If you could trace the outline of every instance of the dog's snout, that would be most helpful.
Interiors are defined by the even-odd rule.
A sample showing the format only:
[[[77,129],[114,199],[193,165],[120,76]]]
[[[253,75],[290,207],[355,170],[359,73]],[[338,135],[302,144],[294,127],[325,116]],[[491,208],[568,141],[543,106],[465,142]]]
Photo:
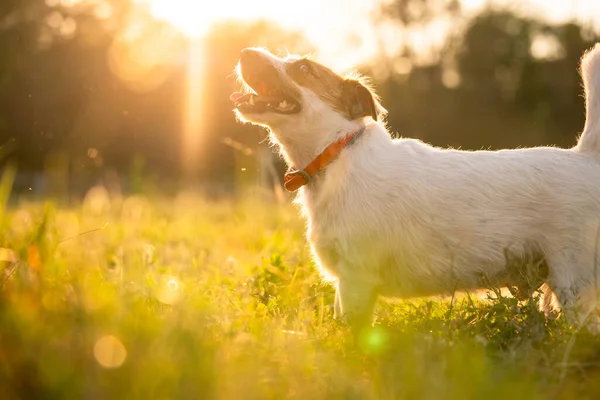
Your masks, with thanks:
[[[264,90],[264,82],[270,82],[271,87],[276,86],[276,78],[279,75],[276,67],[274,63],[274,59],[260,49],[252,48],[246,48],[241,51],[240,56],[240,71],[244,81],[256,90]]]
[[[250,48],[246,48],[241,51],[240,56],[240,60],[242,64],[253,65],[257,65],[261,63],[262,61],[262,57],[261,52],[255,49]]]

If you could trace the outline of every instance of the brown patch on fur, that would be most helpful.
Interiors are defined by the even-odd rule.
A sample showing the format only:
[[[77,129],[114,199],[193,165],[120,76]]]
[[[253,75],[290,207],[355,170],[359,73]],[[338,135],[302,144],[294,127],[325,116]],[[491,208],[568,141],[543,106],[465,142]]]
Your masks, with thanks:
[[[312,91],[327,104],[350,120],[370,116],[377,122],[385,110],[379,105],[379,99],[372,90],[363,82],[357,79],[343,78],[325,66],[311,60],[303,58],[295,61],[287,61],[286,71],[290,78],[299,85]]]

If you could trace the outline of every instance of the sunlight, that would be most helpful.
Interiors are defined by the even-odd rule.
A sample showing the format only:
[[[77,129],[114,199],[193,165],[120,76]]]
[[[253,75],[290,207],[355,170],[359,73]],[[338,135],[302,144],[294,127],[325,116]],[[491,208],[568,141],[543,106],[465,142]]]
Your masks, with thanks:
[[[164,304],[173,305],[179,301],[182,295],[182,289],[177,277],[169,275],[164,275],[160,277],[160,279],[156,291],[155,295],[158,300]]]
[[[202,2],[192,2],[185,0],[133,0],[152,17],[159,21],[164,21],[189,38],[191,43],[187,64],[188,76],[186,107],[183,117],[183,129],[181,142],[182,168],[184,175],[193,180],[202,168],[202,138],[206,136],[207,126],[202,112],[204,104],[205,64],[204,50],[202,41],[216,23],[228,20],[247,22],[263,20],[274,23],[288,31],[300,33],[315,49],[314,56],[340,74],[372,60],[383,52],[389,55],[396,54],[403,44],[402,40],[410,40],[411,38],[399,36],[394,22],[382,19],[379,13],[383,5],[391,0],[362,1],[358,0],[306,0],[292,9],[290,3],[274,0],[256,0],[251,2],[238,0],[213,2],[208,6]],[[429,45],[435,47],[445,35],[448,26],[434,26],[433,32],[423,32],[422,49]]]
[[[394,57],[406,42],[412,43],[420,52],[414,56],[417,62],[424,63],[434,60],[445,41],[447,34],[455,27],[450,19],[442,17],[427,25],[415,27],[411,32],[402,31],[394,21],[383,19],[379,13],[382,7],[392,0],[361,1],[357,0],[305,0],[299,5],[292,8],[289,2],[274,0],[262,0],[248,1],[236,0],[211,2],[209,6],[204,2],[191,2],[187,0],[133,0],[154,19],[165,22],[189,38],[192,43],[188,56],[188,76],[186,108],[183,117],[183,129],[181,147],[183,173],[189,178],[194,178],[202,166],[202,140],[208,128],[203,121],[205,70],[204,48],[201,42],[215,24],[228,20],[247,22],[265,20],[276,24],[287,30],[301,33],[315,49],[314,56],[337,72],[343,73],[362,64],[366,64],[382,55]],[[507,0],[465,0],[462,4],[464,13],[470,14],[489,4],[511,2]],[[448,87],[456,86],[458,81],[456,76],[447,75],[445,81]],[[374,78],[385,78],[377,74],[376,67],[373,72]],[[525,3],[532,6],[537,0],[531,0]],[[567,13],[564,9],[558,9],[560,15]]]
[[[227,19],[252,20],[264,18],[285,22],[286,16],[290,16],[290,12],[283,12],[286,8],[282,2],[260,0],[251,2],[240,0],[213,2],[208,6],[202,3],[192,3],[186,0],[138,0],[138,2],[145,3],[149,6],[150,13],[155,17],[169,22],[189,36],[194,37],[200,37],[205,35],[213,23]]]
[[[123,364],[127,356],[126,348],[118,338],[112,335],[106,335],[97,340],[93,349],[94,356],[97,362],[104,368],[118,368]]]
[[[205,76],[204,71],[204,48],[200,40],[195,39],[190,44],[187,62],[187,89],[184,116],[181,149],[182,171],[186,179],[193,179],[197,177],[198,170],[201,165],[200,153],[201,145],[201,140],[205,133],[206,126],[202,123],[204,104],[203,88]]]
[[[378,28],[385,28],[385,23],[375,24],[371,17],[389,0],[357,1],[332,0],[325,2],[321,0],[306,0],[298,7],[291,8],[289,3],[275,0],[257,0],[250,2],[240,0],[213,2],[208,7],[203,3],[193,3],[186,0],[135,0],[140,4],[147,7],[151,15],[157,19],[166,21],[188,36],[197,38],[205,36],[213,24],[226,20],[250,21],[267,20],[289,30],[300,32],[315,46],[320,60],[338,70],[348,69],[374,56],[379,50]]]
[[[316,56],[335,70],[342,72],[375,56],[379,50],[378,37],[372,20],[369,16],[376,12],[386,0],[377,0],[369,2],[336,0],[325,2],[318,0],[305,0],[300,7],[290,8],[290,3],[270,0],[212,2],[209,7],[203,3],[184,0],[135,0],[140,6],[145,7],[148,13],[157,20],[165,21],[190,38],[191,44],[187,62],[188,76],[186,107],[183,117],[183,130],[181,143],[182,169],[185,177],[194,179],[202,166],[202,139],[207,128],[202,113],[204,102],[203,94],[205,62],[204,49],[201,42],[214,24],[226,20],[251,21],[266,20],[276,23],[284,28],[302,33],[315,47],[317,51]]]

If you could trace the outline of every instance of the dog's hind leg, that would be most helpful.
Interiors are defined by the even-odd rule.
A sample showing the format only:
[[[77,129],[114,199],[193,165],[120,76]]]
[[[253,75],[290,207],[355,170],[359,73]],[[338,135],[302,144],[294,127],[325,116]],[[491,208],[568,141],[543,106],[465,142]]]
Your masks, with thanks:
[[[584,285],[583,282],[576,282],[570,287],[557,288],[555,294],[565,315],[568,323],[574,325],[578,328],[585,327],[591,333],[596,334],[600,334],[600,316],[598,313],[598,292],[595,287],[587,282]]]
[[[548,257],[549,275],[547,285],[558,301],[561,311],[563,312],[568,323],[580,327],[587,327],[590,332],[595,333],[600,333],[600,318],[598,314],[598,291],[593,279],[594,273],[581,267],[589,263],[577,256],[578,252],[565,252]]]

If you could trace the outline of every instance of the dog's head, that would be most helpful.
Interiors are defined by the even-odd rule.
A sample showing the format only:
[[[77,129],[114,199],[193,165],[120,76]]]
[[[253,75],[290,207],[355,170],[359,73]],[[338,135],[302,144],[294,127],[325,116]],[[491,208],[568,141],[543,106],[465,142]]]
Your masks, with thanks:
[[[238,70],[238,74],[244,87],[243,91],[232,94],[230,99],[236,104],[236,112],[240,120],[269,127],[280,142],[294,143],[299,140],[299,135],[304,136],[303,140],[311,140],[302,133],[331,131],[340,133],[357,121],[368,117],[378,121],[385,113],[373,91],[360,79],[342,77],[323,65],[309,59],[292,56],[279,58],[264,50],[255,48],[242,49]]]

